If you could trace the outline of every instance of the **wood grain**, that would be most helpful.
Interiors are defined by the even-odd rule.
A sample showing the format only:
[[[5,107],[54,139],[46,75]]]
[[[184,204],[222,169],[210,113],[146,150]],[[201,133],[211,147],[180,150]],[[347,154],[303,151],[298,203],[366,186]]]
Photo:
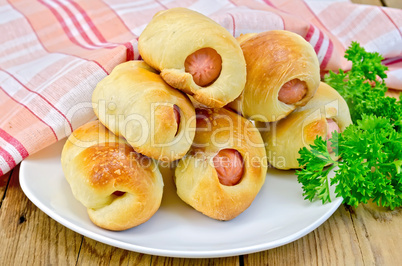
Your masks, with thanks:
[[[391,211],[385,208],[379,207],[372,203],[368,203],[358,207],[352,217],[354,226],[363,255],[369,254],[371,259],[365,263],[368,265],[399,265],[402,261],[402,254],[398,251],[402,244],[402,233],[401,229],[402,223],[402,218],[401,207]]]
[[[152,264],[151,265],[155,266],[159,265],[190,266],[210,266],[208,265],[215,266],[235,266],[240,265],[240,263],[239,256],[223,258],[201,259],[194,259],[176,258],[160,257],[154,256],[152,260]]]
[[[2,176],[0,176],[0,207],[4,198],[7,186],[12,172],[12,169],[11,171]]]
[[[129,251],[110,246],[85,237],[84,238],[77,261],[77,265],[142,265],[151,265],[152,256]]]
[[[0,265],[157,265],[245,265],[249,266],[256,265],[400,265],[402,261],[402,254],[398,251],[402,244],[402,214],[401,207],[391,211],[377,206],[371,203],[361,205],[357,208],[353,208],[343,205],[325,222],[314,231],[296,241],[277,248],[252,254],[224,258],[204,259],[190,259],[153,256],[129,251],[113,247],[82,236],[66,228],[49,217],[30,202],[21,189],[18,181],[19,171],[19,165],[14,170],[0,177],[0,241],[1,245],[0,254]],[[402,8],[402,0],[383,0],[385,4],[390,7]],[[382,6],[380,0],[352,0],[352,2]],[[391,91],[387,94],[395,97],[400,93],[396,91]]]
[[[352,0],[351,2],[358,4],[364,4],[369,5],[382,6],[382,4],[380,0]]]
[[[402,244],[402,232],[400,229],[402,225],[402,219],[401,208],[391,211],[377,206],[374,204],[371,203],[367,204],[362,204],[356,209],[342,205],[325,223],[306,236],[292,243],[270,250],[244,256],[244,265],[355,265],[399,265],[402,260],[402,254],[397,251]]]
[[[18,176],[19,174],[19,166],[12,171],[10,181],[6,189],[6,196],[2,203],[0,211],[0,238],[2,243],[0,251],[0,265],[41,265],[45,264],[66,265],[73,265],[75,264],[82,240],[81,236],[73,232],[49,217],[32,204],[20,188]]]
[[[351,215],[348,209],[341,205],[340,208],[323,224],[311,233],[300,239],[287,245],[263,252],[252,254],[245,256],[245,261],[244,265],[277,265],[279,264],[284,265],[364,265],[364,259],[359,247],[358,238],[354,229]],[[333,244],[342,244],[342,248],[338,248]]]
[[[361,0],[351,0],[351,2],[358,4],[362,4],[379,6],[383,6],[395,8],[402,8],[402,1],[400,0]]]
[[[402,94],[402,91],[392,89],[388,89],[386,93],[386,96],[398,98],[396,99],[399,99],[400,95],[401,92]]]
[[[400,8],[401,10],[402,6],[402,1],[400,0],[383,0],[384,3],[387,7]]]

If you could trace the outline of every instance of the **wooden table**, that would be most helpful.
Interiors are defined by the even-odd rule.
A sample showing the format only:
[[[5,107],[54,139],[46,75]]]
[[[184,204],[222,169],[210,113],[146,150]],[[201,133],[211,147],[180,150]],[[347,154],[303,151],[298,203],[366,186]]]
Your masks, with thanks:
[[[28,200],[22,191],[19,184],[19,166],[0,178],[0,265],[110,265],[160,265],[164,264],[185,265],[334,265],[402,265],[402,254],[399,250],[402,246],[402,215],[401,208],[391,211],[369,204],[361,205],[357,208],[352,208],[342,205],[338,209],[329,219],[314,231],[302,238],[289,244],[273,249],[252,254],[224,258],[204,259],[189,259],[152,256],[128,251],[103,244],[73,232],[49,217]],[[402,0],[385,0],[381,1],[373,0],[354,0],[353,2],[402,8]]]

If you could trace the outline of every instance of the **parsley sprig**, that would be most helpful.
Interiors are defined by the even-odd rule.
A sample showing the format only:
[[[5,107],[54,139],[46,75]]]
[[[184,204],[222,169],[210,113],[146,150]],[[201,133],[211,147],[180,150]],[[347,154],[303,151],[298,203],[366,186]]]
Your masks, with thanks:
[[[340,69],[338,74],[330,70],[324,81],[334,88],[340,93],[347,103],[350,110],[351,117],[354,122],[361,119],[363,114],[373,114],[379,117],[388,117],[394,125],[401,129],[402,113],[402,102],[392,97],[386,97],[387,86],[384,80],[387,76],[385,72],[388,68],[382,64],[383,57],[378,52],[368,52],[356,42],[352,42],[350,46],[345,53],[345,58],[352,62],[352,67],[350,71],[346,72]]]
[[[339,156],[343,159],[334,162],[327,149],[327,142],[318,136],[309,148],[304,147],[299,151],[300,157],[298,161],[302,169],[296,172],[299,181],[302,185],[304,198],[311,201],[318,199],[325,203],[331,201],[329,185],[336,185],[335,192],[336,196],[341,196],[346,204],[357,207],[359,203],[366,203],[371,200],[380,206],[388,207],[393,209],[402,205],[402,95],[398,102],[395,98],[384,96],[387,89],[385,82],[387,68],[381,64],[382,57],[377,53],[366,52],[358,43],[353,42],[346,52],[345,57],[352,62],[352,69],[347,72],[340,70],[338,74],[330,71],[324,81],[334,88],[341,94],[348,104],[354,124],[346,128],[342,133],[334,132],[330,140],[335,156]],[[335,174],[331,177],[329,175],[333,169]]]

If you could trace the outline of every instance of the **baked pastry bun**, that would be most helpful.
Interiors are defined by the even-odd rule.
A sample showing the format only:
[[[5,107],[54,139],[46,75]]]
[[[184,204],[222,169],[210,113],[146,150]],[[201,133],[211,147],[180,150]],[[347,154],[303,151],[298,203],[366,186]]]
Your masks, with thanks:
[[[239,96],[243,89],[246,81],[246,67],[244,57],[238,42],[226,29],[211,19],[197,12],[184,8],[174,8],[158,12],[146,27],[139,37],[138,46],[139,52],[144,61],[157,70],[165,81],[173,87],[192,95],[197,101],[210,107],[221,107],[232,101]]]
[[[267,169],[266,156],[263,142],[260,134],[251,122],[231,111],[223,109],[197,109],[197,130],[193,145],[188,154],[180,160],[175,170],[175,182],[178,196],[185,202],[201,213],[218,220],[229,220],[235,218],[250,206],[264,183]]]
[[[283,30],[273,30],[260,33],[251,33],[239,36],[238,39],[246,61],[247,69],[247,80],[243,94],[228,106],[247,118],[257,121],[266,122],[270,122],[279,120],[286,116],[299,106],[304,106],[313,96],[319,85],[320,79],[320,70],[318,58],[312,46],[298,34]]]
[[[348,126],[352,123],[348,107],[346,102],[337,91],[325,83],[321,82],[319,88],[314,96],[305,106],[298,108],[287,117],[279,121],[265,124],[265,128],[259,122],[258,126],[262,132],[262,136],[266,145],[267,156],[270,164],[276,168],[281,169],[296,169],[300,168],[297,160],[300,156],[298,152],[301,148],[305,147],[309,148],[309,145],[313,144],[317,135],[325,139],[329,139],[334,131],[342,132]],[[328,148],[334,160],[338,159],[333,152],[328,141]]]
[[[97,84],[92,96],[94,112],[102,123],[115,134],[124,137],[134,150],[149,157],[164,161],[174,161],[184,156],[191,146],[195,131],[195,110],[191,102],[186,95],[166,84],[156,71],[142,61],[129,61],[116,66],[111,73]]]
[[[96,225],[102,228],[115,231],[128,229],[143,223],[152,217],[160,206],[163,192],[163,179],[154,160],[139,154],[134,151],[123,138],[118,137],[105,128],[99,121],[92,121],[76,129],[67,140],[63,148],[61,158],[62,167],[66,178],[71,187],[74,197],[86,207],[90,220]]]

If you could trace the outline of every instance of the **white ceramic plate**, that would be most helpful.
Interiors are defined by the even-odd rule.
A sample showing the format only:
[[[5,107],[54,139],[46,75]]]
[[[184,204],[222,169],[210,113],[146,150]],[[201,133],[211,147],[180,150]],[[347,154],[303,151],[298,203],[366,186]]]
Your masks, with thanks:
[[[95,240],[117,247],[142,253],[172,257],[205,258],[232,256],[251,253],[271,249],[289,243],[302,237],[318,227],[334,213],[341,203],[342,199],[338,198],[331,203],[323,205],[318,201],[312,203],[303,199],[301,187],[292,171],[280,171],[273,169],[269,169],[266,181],[262,189],[250,207],[239,216],[232,220],[223,222],[214,220],[199,213],[181,201],[176,194],[169,170],[164,169],[165,187],[161,206],[157,213],[147,222],[134,228],[119,233],[101,229],[92,224],[87,215],[86,210],[73,196],[69,186],[63,175],[60,160],[61,152],[65,139],[24,160],[21,165],[20,174],[20,184],[27,197],[38,207],[53,219],[74,231]]]

